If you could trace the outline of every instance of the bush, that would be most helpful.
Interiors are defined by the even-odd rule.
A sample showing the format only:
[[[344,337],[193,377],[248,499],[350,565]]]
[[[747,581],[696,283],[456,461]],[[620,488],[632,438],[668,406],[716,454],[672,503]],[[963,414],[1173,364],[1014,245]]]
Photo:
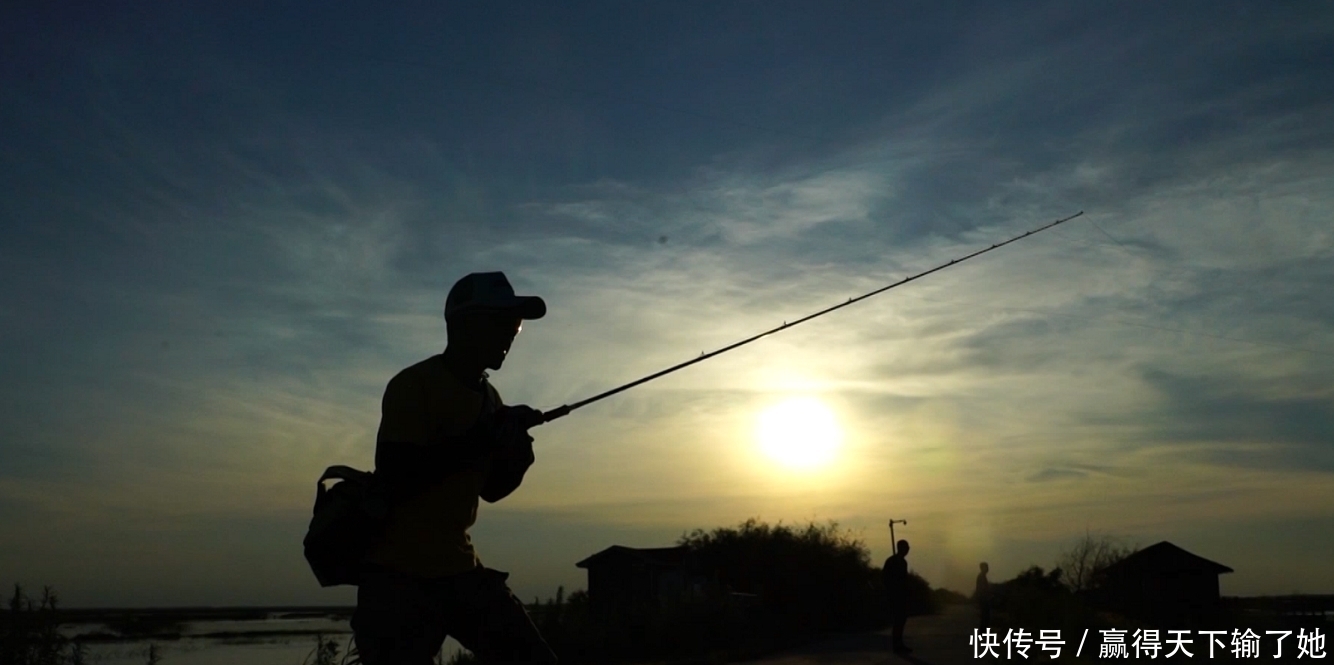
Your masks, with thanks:
[[[1094,612],[1085,605],[1068,587],[1063,581],[1063,571],[1059,567],[1046,573],[1041,567],[1031,566],[1012,580],[993,586],[993,607],[1003,617],[997,622],[1005,627],[1036,629],[1080,630],[1100,625]]]
[[[906,604],[908,615],[913,616],[934,614],[938,611],[940,604],[937,599],[937,595],[931,588],[927,580],[913,571],[909,571],[907,577],[905,593],[906,593]],[[882,594],[881,588],[876,586],[877,595]]]
[[[736,527],[715,529],[712,533],[697,530],[682,537],[679,543],[692,549],[700,570],[716,581],[715,593],[726,590],[757,595],[770,627],[781,634],[807,634],[820,631],[872,627],[882,615],[880,595],[877,591],[878,569],[872,566],[865,544],[831,522],[825,525],[809,524],[805,527],[771,526],[753,518]]]

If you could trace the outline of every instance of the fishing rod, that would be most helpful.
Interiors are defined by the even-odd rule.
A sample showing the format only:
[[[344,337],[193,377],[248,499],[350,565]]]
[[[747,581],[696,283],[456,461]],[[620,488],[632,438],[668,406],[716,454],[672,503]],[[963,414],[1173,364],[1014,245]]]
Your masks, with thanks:
[[[542,424],[565,416],[575,410],[642,384],[750,343],[871,297],[1025,238],[1081,216],[1082,210],[1073,215],[1063,218],[991,246],[961,257],[854,298],[776,327],[709,353],[702,353],[700,356],[580,401],[562,406],[543,413]]]

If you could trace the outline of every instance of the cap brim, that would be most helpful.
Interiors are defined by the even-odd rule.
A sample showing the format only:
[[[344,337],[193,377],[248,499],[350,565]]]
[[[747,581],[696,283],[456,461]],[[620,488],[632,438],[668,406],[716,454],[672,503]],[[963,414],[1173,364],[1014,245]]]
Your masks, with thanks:
[[[546,313],[546,305],[542,298],[535,296],[516,296],[513,309],[517,312],[521,319],[529,320],[543,318]]]

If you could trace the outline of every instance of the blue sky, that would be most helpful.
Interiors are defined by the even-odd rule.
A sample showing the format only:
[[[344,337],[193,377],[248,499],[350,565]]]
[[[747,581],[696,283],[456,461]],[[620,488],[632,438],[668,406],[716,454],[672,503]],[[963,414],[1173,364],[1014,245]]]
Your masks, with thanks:
[[[759,517],[771,521],[836,520],[862,534],[878,561],[889,554],[888,518],[907,518],[913,566],[935,584],[966,590],[981,559],[999,580],[1054,558],[1087,529],[1146,546],[1165,539],[1237,569],[1222,579],[1224,594],[1334,592],[1334,307],[1324,292],[1334,275],[1334,86],[1334,12],[1320,3],[674,3],[508,3],[402,4],[398,6],[121,3],[5,11],[0,33],[0,337],[0,571],[28,585],[54,584],[71,605],[349,603],[349,590],[319,590],[299,553],[317,476],[330,463],[371,467],[381,391],[394,372],[444,348],[443,303],[450,284],[471,270],[505,270],[519,291],[546,297],[550,315],[526,326],[496,384],[508,401],[552,409],[1078,211],[1077,221],[598,404],[537,430],[538,461],[519,493],[483,511],[473,537],[486,564],[508,570],[523,597],[584,585],[574,562],[609,545],[664,546],[687,531]],[[753,434],[758,414],[792,396],[815,396],[835,413],[845,438],[836,461],[817,472],[788,472],[759,455]]]

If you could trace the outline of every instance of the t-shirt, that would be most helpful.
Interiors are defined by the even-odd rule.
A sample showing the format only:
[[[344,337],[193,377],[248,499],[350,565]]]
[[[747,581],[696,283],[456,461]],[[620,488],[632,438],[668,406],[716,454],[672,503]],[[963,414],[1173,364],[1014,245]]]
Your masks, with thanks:
[[[990,602],[990,585],[986,573],[981,573],[977,576],[975,592],[975,598],[977,602],[982,603]]]
[[[425,578],[439,577],[469,571],[480,564],[467,530],[476,522],[479,498],[491,470],[492,460],[483,456],[461,470],[429,483],[395,504],[382,541],[368,553],[369,562]],[[443,355],[436,355],[401,371],[387,385],[382,404],[382,418],[377,437],[377,475],[383,470],[382,453],[392,444],[423,454],[453,453],[440,447],[461,445],[445,437],[462,435],[476,424],[484,407],[483,391],[490,392],[488,414],[502,406],[499,394],[484,378],[475,386],[467,386],[445,367]]]
[[[907,565],[905,557],[896,554],[886,559],[882,573],[882,580],[886,593],[892,598],[900,598],[906,592],[907,578]]]

